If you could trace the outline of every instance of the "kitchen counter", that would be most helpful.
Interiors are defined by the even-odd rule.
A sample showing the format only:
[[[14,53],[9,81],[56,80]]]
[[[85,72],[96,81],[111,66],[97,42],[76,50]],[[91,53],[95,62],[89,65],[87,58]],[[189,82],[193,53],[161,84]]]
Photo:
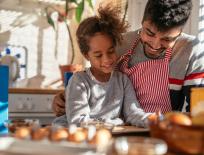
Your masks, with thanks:
[[[126,125],[124,126],[118,126],[114,127],[112,131],[113,137],[117,138],[115,137],[126,136],[142,136],[149,137],[150,135],[149,129],[145,128],[135,127],[137,126],[130,126]]]
[[[16,94],[56,94],[64,90],[65,89],[51,89],[37,88],[9,88],[9,93]]]
[[[133,134],[135,135],[130,135],[133,136],[138,136],[138,133],[145,132],[145,133],[149,132],[148,129],[140,128],[133,126],[118,126],[114,128],[113,131],[113,137],[116,138],[114,134],[122,133],[123,134],[122,136],[131,136],[128,134],[129,133]],[[177,155],[176,153],[168,152],[164,155]],[[9,155],[11,154],[7,153],[0,152],[0,155]],[[60,146],[59,144],[59,148],[57,147],[55,148],[59,150]],[[146,137],[150,137],[149,135],[145,135],[147,136],[143,136]],[[16,154],[14,153],[13,153],[14,155]],[[60,150],[59,153],[60,155]],[[40,143],[39,141],[38,143]],[[28,154],[30,154],[29,152]]]

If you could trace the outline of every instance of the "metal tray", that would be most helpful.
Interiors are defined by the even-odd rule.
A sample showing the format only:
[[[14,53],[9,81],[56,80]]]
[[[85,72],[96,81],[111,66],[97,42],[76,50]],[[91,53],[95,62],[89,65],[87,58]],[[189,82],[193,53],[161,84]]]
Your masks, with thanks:
[[[47,140],[40,141],[22,140],[17,139],[12,137],[0,137],[0,155],[1,153],[6,154],[11,154],[32,155],[36,154],[41,155],[54,155],[58,154],[63,155],[99,155],[103,154],[102,152],[98,152],[96,146],[84,143],[78,144],[70,142],[51,142]]]

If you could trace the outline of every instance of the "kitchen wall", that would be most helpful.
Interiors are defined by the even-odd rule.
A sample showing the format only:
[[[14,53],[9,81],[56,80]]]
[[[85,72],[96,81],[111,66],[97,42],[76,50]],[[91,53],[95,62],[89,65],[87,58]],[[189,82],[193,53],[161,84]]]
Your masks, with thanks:
[[[19,50],[20,55],[22,51],[16,47],[25,47],[28,54],[26,58],[27,59],[26,70],[26,79],[22,78],[18,79],[17,87],[31,87],[33,88],[48,87],[50,83],[54,82],[61,78],[60,76],[59,65],[69,64],[71,57],[71,48],[68,34],[65,23],[61,22],[57,22],[57,29],[55,30],[49,25],[46,18],[45,9],[46,7],[57,6],[65,6],[60,1],[56,1],[34,0],[1,0],[0,3],[0,52],[2,52],[8,44],[10,45],[11,53],[17,50]],[[77,49],[76,52],[76,56],[73,62],[77,64],[82,64],[84,63],[81,55]],[[75,41],[75,32],[78,24],[74,20],[70,22],[71,32]],[[76,41],[74,43],[76,50],[77,48]]]
[[[63,86],[62,83],[60,75],[59,65],[69,64],[71,59],[72,54],[71,49],[68,32],[66,26],[63,22],[58,22],[56,31],[48,24],[45,12],[45,7],[64,7],[63,1],[51,0],[0,0],[0,54],[5,53],[5,47],[9,46],[11,50],[11,55],[21,54],[21,57],[19,59],[21,67],[23,65],[27,68],[21,68],[20,78],[18,78],[17,82],[12,86],[16,87],[37,88],[57,88]],[[71,31],[74,42],[75,53],[74,64],[88,65],[82,56],[78,48],[76,41],[75,34],[78,24],[75,19],[71,19],[70,22]],[[96,7],[93,7],[96,9],[101,2],[108,2],[104,0],[92,0]],[[90,11],[90,9],[86,9],[84,16],[88,16],[93,14],[93,11]],[[112,1],[114,3],[121,3],[122,0],[110,0],[109,3]],[[25,52],[27,54],[25,57]]]
[[[20,63],[23,65],[26,61],[26,71],[22,73],[21,77],[18,80],[17,87],[44,88],[57,88],[62,86],[62,82],[58,80],[62,77],[60,77],[59,65],[69,64],[71,57],[71,48],[67,31],[65,24],[58,22],[58,28],[56,32],[47,22],[45,14],[45,7],[50,6],[62,6],[61,1],[51,0],[48,1],[44,0],[0,0],[0,52],[4,51],[6,46],[9,44],[12,51],[16,53],[22,53],[22,48],[27,50],[28,55],[19,59],[28,59],[25,61],[21,60]],[[202,9],[204,0],[193,0],[193,10],[190,19],[185,28],[185,32],[196,35],[201,39],[203,38],[203,21],[200,21],[203,16]],[[141,27],[141,22],[145,5],[148,0],[128,0],[129,4],[127,18],[131,26],[129,30],[134,30]],[[76,56],[74,60],[74,64],[87,64],[80,53],[75,41],[74,44],[76,51]],[[75,32],[78,25],[73,19],[70,23],[71,25],[72,36],[75,37]],[[111,0],[113,3],[124,6],[126,0]],[[101,2],[109,3],[111,1],[103,0],[95,0],[95,10]]]

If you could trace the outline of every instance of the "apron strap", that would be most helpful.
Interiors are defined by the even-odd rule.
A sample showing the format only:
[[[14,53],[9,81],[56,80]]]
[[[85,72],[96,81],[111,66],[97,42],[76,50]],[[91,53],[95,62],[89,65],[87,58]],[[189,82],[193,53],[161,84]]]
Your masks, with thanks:
[[[140,37],[137,37],[134,42],[131,48],[128,52],[129,53],[132,55],[134,51],[134,50],[136,47],[140,39]]]
[[[166,58],[169,62],[170,61],[172,52],[172,48],[167,48],[169,49],[166,49],[165,56],[165,60]]]
[[[120,59],[121,60],[131,56],[133,54],[134,50],[137,45],[137,44],[140,39],[140,37],[137,37],[134,41],[131,47],[127,52],[128,53],[123,54]]]

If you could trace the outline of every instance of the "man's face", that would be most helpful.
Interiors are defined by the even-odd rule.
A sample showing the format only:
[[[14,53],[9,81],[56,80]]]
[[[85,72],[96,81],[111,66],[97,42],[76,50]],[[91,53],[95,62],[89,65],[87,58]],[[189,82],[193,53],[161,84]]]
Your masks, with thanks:
[[[160,55],[165,49],[173,47],[178,37],[181,33],[182,31],[182,27],[176,27],[166,31],[162,32],[160,32],[157,28],[151,21],[147,20],[142,23],[142,29],[140,34],[144,47],[144,51],[146,55],[152,58],[156,58],[160,56]]]

